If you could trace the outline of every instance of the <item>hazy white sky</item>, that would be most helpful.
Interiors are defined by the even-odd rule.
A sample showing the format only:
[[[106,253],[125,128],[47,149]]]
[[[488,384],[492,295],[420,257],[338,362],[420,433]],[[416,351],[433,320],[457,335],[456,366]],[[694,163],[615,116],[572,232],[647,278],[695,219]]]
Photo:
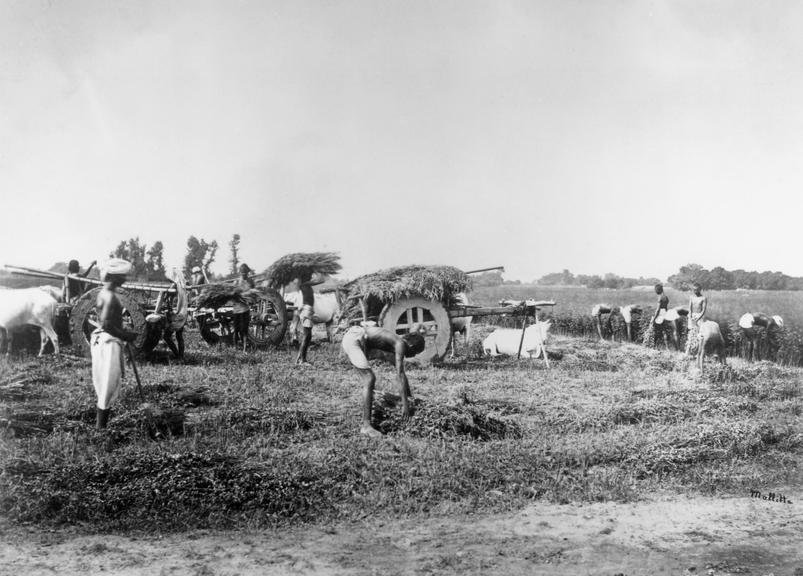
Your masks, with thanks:
[[[665,277],[687,262],[803,275],[799,192],[803,178],[803,3],[792,1],[522,1],[223,1],[0,0],[0,262],[45,267],[59,260],[104,258],[120,240],[136,236],[149,245],[161,239],[169,265],[181,265],[190,233],[222,244],[214,270],[225,270],[228,239],[239,232],[243,259],[260,271],[285,252],[339,250],[346,275],[353,276],[388,266],[418,263],[453,264],[466,269],[504,264],[508,277],[529,280],[554,271]]]

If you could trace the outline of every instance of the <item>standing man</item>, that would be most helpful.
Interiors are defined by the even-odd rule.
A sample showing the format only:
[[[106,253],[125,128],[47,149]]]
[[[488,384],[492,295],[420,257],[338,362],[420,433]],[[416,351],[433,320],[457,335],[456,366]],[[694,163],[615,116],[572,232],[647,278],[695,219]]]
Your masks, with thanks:
[[[705,315],[707,308],[707,298],[702,295],[700,282],[693,282],[693,294],[690,298],[689,305],[689,316],[687,338],[685,352],[689,356],[699,343],[698,339],[700,327],[705,320]]]
[[[668,350],[669,348],[669,340],[670,336],[667,335],[667,329],[670,328],[666,325],[665,318],[668,308],[669,300],[663,290],[663,284],[657,283],[654,287],[655,292],[658,296],[658,301],[656,305],[656,309],[652,318],[652,325],[654,340],[654,345],[657,349],[660,340],[663,340]]]
[[[411,417],[414,411],[413,402],[408,380],[404,370],[404,359],[415,356],[425,349],[425,339],[415,325],[410,333],[400,336],[389,330],[374,326],[354,326],[347,331],[342,340],[342,348],[352,364],[359,372],[364,385],[363,400],[363,415],[360,433],[373,437],[381,437],[381,433],[373,427],[371,420],[376,377],[367,359],[381,359],[395,364],[402,402],[403,415],[407,418]]]
[[[111,406],[119,396],[123,371],[123,347],[136,339],[137,333],[123,329],[123,308],[115,291],[124,283],[132,265],[123,259],[111,259],[104,264],[101,270],[101,278],[105,283],[96,300],[96,310],[100,326],[92,333],[91,340],[92,373],[93,383],[97,396],[97,407],[96,424],[99,429],[105,428],[108,422]]]
[[[85,283],[73,278],[66,278],[64,301],[69,303],[77,300],[85,291]],[[68,266],[68,274],[81,277],[86,278],[97,262],[96,261],[92,261],[87,269],[82,273],[80,273],[80,266],[78,261],[74,259],[69,261]]]
[[[166,323],[163,334],[163,338],[168,347],[177,359],[183,359],[185,346],[183,332],[186,322],[188,314],[188,301],[186,289],[184,282],[183,276],[174,272],[174,280],[170,287],[165,301]],[[175,335],[178,347],[173,340],[173,333]]]
[[[234,337],[234,343],[242,342],[243,351],[245,351],[248,338],[248,331],[250,320],[250,307],[245,302],[235,302],[232,308],[232,314]],[[240,267],[240,277],[236,280],[235,285],[241,288],[243,291],[255,288],[255,284],[253,279],[249,277],[251,270],[247,264],[243,263]]]
[[[191,270],[190,284],[195,290],[195,295],[197,295],[200,290],[198,287],[203,285],[207,283],[207,280],[200,266],[194,266]]]
[[[314,293],[313,286],[323,283],[323,278],[313,282],[311,274],[306,276],[296,278],[296,282],[301,293],[302,297],[302,305],[299,311],[299,318],[303,331],[299,352],[296,360],[296,364],[309,364],[307,357],[308,348],[311,342],[312,334],[314,311]]]

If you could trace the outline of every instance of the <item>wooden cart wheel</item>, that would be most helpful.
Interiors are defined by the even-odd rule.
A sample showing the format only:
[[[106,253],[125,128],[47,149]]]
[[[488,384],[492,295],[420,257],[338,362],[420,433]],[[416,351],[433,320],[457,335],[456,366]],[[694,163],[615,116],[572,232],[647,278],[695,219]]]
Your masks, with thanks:
[[[149,352],[158,343],[160,336],[160,327],[147,323],[142,305],[131,294],[122,290],[117,292],[117,296],[123,307],[123,328],[137,333],[137,337],[132,345],[136,353]],[[91,334],[99,325],[95,307],[97,296],[102,288],[96,288],[81,296],[72,309],[70,317],[70,329],[72,344],[86,357],[91,357],[90,344]]]
[[[270,288],[260,288],[262,295],[261,299],[250,307],[249,342],[258,347],[265,347],[269,345],[279,345],[283,340],[288,322],[288,315],[285,302],[279,292]]]
[[[409,298],[400,300],[385,307],[380,315],[379,322],[381,326],[398,334],[406,334],[414,323],[418,323],[426,328],[426,349],[414,358],[424,361],[441,360],[448,351],[452,335],[449,315],[441,303],[423,298]]]

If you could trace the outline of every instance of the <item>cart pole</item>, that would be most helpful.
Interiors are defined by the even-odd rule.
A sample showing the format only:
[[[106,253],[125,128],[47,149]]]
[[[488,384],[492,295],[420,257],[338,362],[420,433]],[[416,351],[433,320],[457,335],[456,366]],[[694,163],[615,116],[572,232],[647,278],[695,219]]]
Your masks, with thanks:
[[[518,351],[517,355],[517,359],[520,359],[523,343],[527,321],[527,316],[528,318],[527,312],[526,301],[521,304],[524,308],[524,312],[522,324],[522,331]]]
[[[133,372],[136,380],[140,398],[143,403],[145,401],[137,366],[135,362],[134,355],[130,345],[130,343],[126,343],[126,349],[128,353]]]

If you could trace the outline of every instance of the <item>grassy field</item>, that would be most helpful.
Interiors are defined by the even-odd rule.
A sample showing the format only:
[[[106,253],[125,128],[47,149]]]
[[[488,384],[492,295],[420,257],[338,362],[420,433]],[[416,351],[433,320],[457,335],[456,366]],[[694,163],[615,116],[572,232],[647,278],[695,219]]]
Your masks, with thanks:
[[[702,378],[680,354],[572,337],[555,337],[551,370],[540,361],[488,360],[475,357],[408,369],[417,409],[411,421],[401,420],[391,368],[380,367],[374,424],[387,435],[377,441],[358,435],[361,392],[357,377],[335,345],[316,340],[310,354],[314,366],[293,367],[293,349],[277,349],[246,354],[229,349],[209,348],[190,331],[186,364],[172,363],[163,352],[140,366],[147,406],[141,402],[130,374],[107,431],[94,430],[94,403],[89,364],[82,359],[21,356],[0,360],[0,511],[7,529],[26,522],[39,526],[69,525],[85,531],[180,531],[193,528],[249,528],[372,518],[413,518],[517,510],[536,500],[555,502],[634,501],[661,493],[726,495],[796,485],[800,480],[803,428],[800,370],[764,362],[750,365],[736,358],[723,368],[712,367]],[[478,340],[490,327],[478,326]],[[561,297],[537,292],[536,297]]]

